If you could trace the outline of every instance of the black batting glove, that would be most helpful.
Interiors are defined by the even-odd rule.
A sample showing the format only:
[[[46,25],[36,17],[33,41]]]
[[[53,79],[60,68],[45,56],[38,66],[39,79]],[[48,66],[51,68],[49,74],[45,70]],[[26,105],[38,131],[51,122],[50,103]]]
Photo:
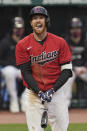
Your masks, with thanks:
[[[40,91],[39,91],[38,95],[40,98],[43,105],[46,100],[46,94],[44,92]]]
[[[46,98],[47,102],[51,102],[52,98],[52,97],[54,93],[55,92],[53,88],[49,89],[49,90],[45,92],[46,96]]]

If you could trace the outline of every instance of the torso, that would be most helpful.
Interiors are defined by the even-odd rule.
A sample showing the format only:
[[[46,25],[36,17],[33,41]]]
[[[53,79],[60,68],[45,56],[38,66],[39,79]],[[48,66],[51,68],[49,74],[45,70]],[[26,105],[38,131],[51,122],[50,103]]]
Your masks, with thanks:
[[[33,34],[31,34],[24,39],[23,39],[22,43],[23,41],[22,47],[25,51],[26,50],[28,56],[31,61],[32,70],[32,74],[34,78],[38,84],[41,89],[43,90],[47,90],[51,88],[52,88],[53,85],[58,78],[60,74],[61,70],[60,65],[60,60],[59,56],[61,45],[63,41],[63,39],[57,36],[50,33],[48,33],[48,36],[46,40],[42,46],[40,43],[39,43],[34,39]],[[71,57],[70,55],[68,59],[67,57],[67,62]]]

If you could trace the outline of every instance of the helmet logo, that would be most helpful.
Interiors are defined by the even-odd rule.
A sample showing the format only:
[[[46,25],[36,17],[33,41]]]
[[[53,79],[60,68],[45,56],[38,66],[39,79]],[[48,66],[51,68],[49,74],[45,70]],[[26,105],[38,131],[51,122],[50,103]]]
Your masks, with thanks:
[[[46,13],[47,14],[47,12],[45,12],[45,10],[44,9],[39,7],[35,7],[34,10],[35,13],[43,13],[41,14]]]

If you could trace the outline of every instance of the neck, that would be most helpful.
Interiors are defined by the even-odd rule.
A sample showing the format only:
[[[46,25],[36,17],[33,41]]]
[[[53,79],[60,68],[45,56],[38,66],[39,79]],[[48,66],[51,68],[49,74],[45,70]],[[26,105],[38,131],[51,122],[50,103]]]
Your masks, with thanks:
[[[47,35],[47,31],[46,29],[43,33],[39,34],[38,34],[34,32],[33,31],[34,37],[37,41],[42,41]]]

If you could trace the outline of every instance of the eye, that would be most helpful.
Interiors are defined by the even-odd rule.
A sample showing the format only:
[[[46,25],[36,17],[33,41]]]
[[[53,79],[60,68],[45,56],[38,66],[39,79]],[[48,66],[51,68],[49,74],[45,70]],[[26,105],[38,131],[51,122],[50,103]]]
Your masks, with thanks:
[[[40,19],[44,19],[44,16],[40,16]]]
[[[33,15],[32,20],[36,20],[38,17],[39,16],[34,16]]]

